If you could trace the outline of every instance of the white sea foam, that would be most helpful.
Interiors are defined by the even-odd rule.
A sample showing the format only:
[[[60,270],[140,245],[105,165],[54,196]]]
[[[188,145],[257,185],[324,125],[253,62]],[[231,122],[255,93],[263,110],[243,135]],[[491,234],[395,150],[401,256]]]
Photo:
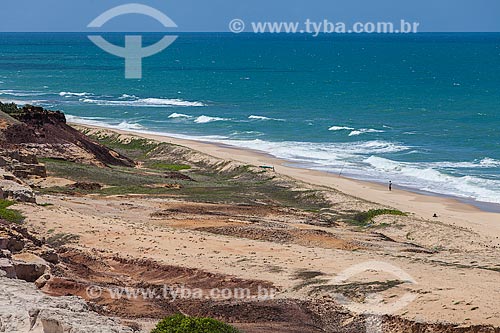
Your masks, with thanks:
[[[136,107],[169,107],[180,106],[189,107],[187,106],[197,107],[206,106],[201,102],[192,102],[179,99],[173,99],[151,98],[138,99],[128,100],[114,100],[94,99],[85,98],[79,100],[84,103],[95,104],[101,106],[113,106]]]
[[[47,93],[46,92],[34,91],[14,90],[6,89],[8,90],[0,90],[0,95],[7,95],[17,97],[23,97],[40,96],[47,95]]]
[[[483,167],[489,168],[496,167],[500,167],[500,160],[497,160],[487,157],[483,159],[478,163]]]
[[[431,167],[448,168],[460,169],[463,168],[495,168],[500,167],[500,161],[487,157],[480,160],[476,160],[471,162],[452,162],[448,161],[440,162],[431,162],[425,163]]]
[[[123,121],[115,127],[119,128],[117,129],[126,130],[141,130],[145,129],[143,126],[137,123],[130,123],[126,121]]]
[[[122,95],[119,99],[126,99],[130,98],[137,99],[137,96],[133,95],[123,94]]]
[[[272,118],[264,116],[255,115],[251,115],[247,118],[249,119],[258,120],[263,120],[268,121],[272,120],[277,121],[285,121],[284,119],[280,119]]]
[[[83,97],[92,95],[92,94],[85,92],[77,93],[79,92],[61,92],[60,91],[59,96],[64,97]]]
[[[27,104],[32,105],[50,105],[44,100],[23,100],[11,99],[9,98],[5,99],[1,98],[0,101],[1,102],[6,104],[11,103],[17,104],[19,106],[23,106]]]
[[[173,113],[169,115],[168,118],[172,119],[181,118],[192,118],[192,116],[184,114],[177,113]]]
[[[382,130],[370,129],[360,129],[358,130],[354,130],[350,132],[349,136],[357,136],[366,133],[381,133],[386,132]]]
[[[333,131],[350,130],[354,130],[354,128],[343,126],[333,126],[328,129],[329,131]]]
[[[227,121],[231,119],[216,117],[212,117],[203,115],[198,117],[194,120],[195,123],[202,124],[218,121]]]
[[[399,184],[403,186],[416,187],[421,190],[474,199],[480,201],[494,203],[500,203],[500,181],[470,176],[456,176],[444,173],[434,168],[430,167],[425,163],[417,163],[397,162],[385,158],[374,156],[365,159],[365,162],[386,179],[391,179],[395,184]]]
[[[69,115],[66,115],[68,122],[72,123],[95,126],[103,127],[107,128],[116,129],[128,130],[133,132],[156,135],[163,136],[167,136],[174,137],[182,139],[187,139],[204,141],[221,142],[229,138],[225,136],[216,135],[198,136],[192,136],[180,134],[163,132],[151,131],[139,124],[135,123],[122,122],[118,124],[115,123],[115,120],[108,118],[103,118],[103,120],[93,120],[99,117],[81,117]]]
[[[65,114],[65,115],[67,122],[72,123],[76,123],[86,125],[98,126],[107,127],[111,127],[113,126],[101,120],[106,120],[104,119],[96,119],[92,117],[80,117],[67,114]]]
[[[126,121],[123,121],[117,124],[108,123],[108,121],[111,122],[112,120],[108,118],[96,117],[81,117],[69,115],[66,115],[66,118],[69,123],[75,123],[87,125],[105,127],[122,130],[144,130],[145,128],[141,125],[137,123],[130,123]]]

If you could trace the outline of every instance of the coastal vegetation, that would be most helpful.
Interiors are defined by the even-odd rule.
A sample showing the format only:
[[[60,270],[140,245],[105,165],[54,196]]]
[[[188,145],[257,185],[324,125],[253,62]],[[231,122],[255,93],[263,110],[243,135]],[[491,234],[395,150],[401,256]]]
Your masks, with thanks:
[[[392,209],[374,209],[367,211],[358,213],[354,215],[353,219],[349,221],[353,225],[365,227],[370,225],[375,217],[384,215],[407,216],[407,214],[401,211]]]
[[[113,166],[105,168],[56,159],[42,159],[50,175],[69,179],[76,182],[91,182],[103,185],[101,189],[89,190],[76,189],[68,187],[56,187],[41,189],[42,193],[90,194],[113,195],[139,194],[166,197],[181,197],[185,199],[199,202],[237,204],[260,204],[289,207],[319,214],[322,209],[330,207],[323,197],[321,191],[306,189],[297,190],[294,183],[276,178],[276,173],[264,171],[247,165],[232,165],[226,162],[206,160],[202,158],[193,158],[193,151],[175,144],[165,143],[134,137],[123,137],[106,131],[93,133],[81,128],[82,132],[101,144],[135,160],[139,164],[136,168]]]
[[[181,314],[177,314],[164,319],[157,324],[156,328],[151,331],[151,333],[238,333],[238,330],[231,326],[211,318],[206,318],[188,317]]]
[[[15,103],[4,103],[0,102],[0,111],[9,114],[13,114],[18,112],[19,110],[19,109]]]
[[[13,223],[21,223],[24,219],[24,217],[19,211],[10,209],[7,208],[15,204],[15,202],[2,199],[0,199],[0,219]]]

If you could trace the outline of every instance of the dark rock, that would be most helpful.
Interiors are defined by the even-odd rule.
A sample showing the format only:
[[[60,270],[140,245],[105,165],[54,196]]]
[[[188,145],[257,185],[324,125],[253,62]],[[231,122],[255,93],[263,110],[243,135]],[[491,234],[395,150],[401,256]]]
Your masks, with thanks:
[[[40,277],[34,282],[35,286],[39,289],[42,289],[47,283],[51,278],[51,275],[49,274],[45,274]]]
[[[12,253],[8,250],[2,249],[4,250],[0,250],[0,258],[4,258],[11,259],[12,257]]]
[[[103,186],[98,183],[92,183],[82,182],[79,182],[69,185],[69,188],[74,189],[82,190],[87,191],[96,191],[101,189],[102,187]]]
[[[43,275],[47,273],[49,269],[47,265],[41,263],[35,262],[31,262],[19,261],[15,260],[12,262],[15,269],[16,274],[17,278],[23,280],[27,282],[34,282],[40,278]]]
[[[183,174],[179,172],[171,171],[173,172],[166,172],[164,175],[164,177],[168,179],[183,180],[190,181],[194,181],[194,179],[193,179],[187,175]]]
[[[7,250],[8,248],[9,243],[10,239],[9,237],[1,236],[0,237],[0,250]]]
[[[25,242],[24,239],[11,237],[9,240],[8,246],[8,250],[14,253],[19,252],[23,250],[25,246]]]
[[[66,124],[66,119],[63,113],[59,111],[51,111],[38,107],[28,105],[15,111],[9,115],[22,122],[21,124],[12,124],[3,131],[6,145],[24,145],[28,144],[45,145],[40,149],[44,152],[38,155],[48,157],[47,151],[53,150],[57,151],[56,156],[60,156],[59,148],[63,145],[70,145],[75,148],[73,152],[78,151],[94,156],[96,161],[106,165],[110,165],[134,167],[135,163],[128,158],[94,141],[70,126]],[[81,159],[81,156],[71,156],[70,148],[66,154],[68,160],[76,160]]]
[[[0,259],[0,271],[6,272],[5,273],[7,278],[15,279],[17,277],[15,269],[12,263],[9,259],[1,258]]]
[[[48,177],[47,176],[47,172],[45,166],[43,165],[37,164],[39,165],[31,164],[23,164],[14,167],[12,172],[15,176],[19,178],[26,179],[30,177],[31,176],[36,176],[44,178]]]
[[[59,262],[59,256],[54,250],[50,249],[51,250],[46,250],[41,253],[40,257],[47,261],[48,262],[54,264],[58,264]]]
[[[36,198],[34,193],[32,189],[26,185],[22,185],[12,180],[0,180],[0,188],[2,192],[2,198],[4,199],[8,198],[16,201],[23,202],[36,203]]]

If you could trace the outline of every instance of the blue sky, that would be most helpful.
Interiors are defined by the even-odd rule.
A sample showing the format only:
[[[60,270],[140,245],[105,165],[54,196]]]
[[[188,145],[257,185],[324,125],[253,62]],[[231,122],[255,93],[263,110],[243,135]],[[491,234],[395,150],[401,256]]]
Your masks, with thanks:
[[[327,19],[333,22],[369,22],[387,21],[398,22],[402,19],[420,22],[420,31],[427,32],[500,32],[500,0],[346,0],[340,1],[332,0],[163,0],[124,1],[120,0],[0,0],[1,17],[0,24],[0,32],[23,31],[57,32],[62,31],[88,31],[87,24],[104,11],[118,5],[134,2],[150,5],[162,11],[175,21],[179,27],[178,31],[228,31],[228,23],[234,18],[241,18],[247,22],[260,21],[269,21],[304,22],[307,18],[318,21]],[[164,31],[158,23],[152,19],[136,15],[128,15],[115,19],[107,24],[103,31]]]

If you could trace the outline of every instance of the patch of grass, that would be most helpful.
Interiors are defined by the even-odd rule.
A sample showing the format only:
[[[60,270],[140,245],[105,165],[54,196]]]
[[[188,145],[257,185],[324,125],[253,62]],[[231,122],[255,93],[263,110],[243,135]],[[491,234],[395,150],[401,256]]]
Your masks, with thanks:
[[[295,274],[295,278],[298,279],[307,280],[316,278],[320,276],[323,276],[324,274],[323,272],[317,271],[301,270],[303,271],[299,271]]]
[[[240,333],[237,329],[231,326],[211,318],[206,318],[188,317],[181,314],[177,314],[164,319],[157,324],[156,328],[151,331],[151,333]]]
[[[279,266],[271,266],[269,267],[268,267],[267,271],[271,273],[278,274],[283,272],[285,270]]]
[[[386,281],[382,281],[364,282],[353,283],[338,285],[326,285],[314,287],[312,291],[319,292],[332,292],[340,294],[356,301],[363,302],[366,296],[370,294],[379,293],[383,292],[403,284],[405,281],[395,280],[390,280]]]
[[[47,238],[46,241],[47,244],[55,248],[63,246],[70,243],[73,243],[79,240],[80,236],[72,234],[66,233],[58,233]]]
[[[104,188],[98,192],[98,194],[107,195],[122,195],[133,194],[154,195],[158,195],[175,194],[179,192],[179,189],[161,188],[156,188],[140,186],[114,186],[112,187]]]
[[[398,210],[386,209],[375,209],[364,212],[361,212],[354,215],[351,220],[348,220],[349,223],[356,226],[365,227],[369,225],[375,217],[383,215],[407,216],[407,214],[403,212]]]
[[[317,271],[304,270],[300,270],[295,273],[294,278],[298,280],[302,280],[302,282],[297,285],[293,288],[294,291],[298,291],[309,286],[314,285],[321,285],[327,283],[327,280],[318,278],[325,275],[323,272]]]
[[[329,281],[326,279],[312,278],[314,279],[304,280],[300,283],[292,288],[293,291],[299,291],[310,286],[316,286],[315,288],[319,288],[317,286],[320,285],[324,285],[328,283]]]
[[[137,137],[124,140],[120,138],[120,136],[116,134],[111,135],[105,134],[101,134],[97,133],[89,136],[103,145],[116,151],[126,156],[135,160],[142,160],[146,158],[148,154],[157,148],[164,144],[157,142],[151,140]]]
[[[6,200],[0,199],[0,219],[13,223],[21,223],[23,222],[25,218],[19,211],[9,209],[7,208],[15,204],[15,202]]]
[[[154,175],[148,174],[140,170],[132,168],[115,167],[103,168],[71,162],[52,159],[43,159],[42,161],[51,175],[58,177],[67,178],[77,182],[85,182],[98,183],[113,186],[138,186],[165,182],[164,178],[160,175]]]
[[[191,169],[191,166],[183,164],[171,164],[159,161],[152,161],[144,165],[148,168],[149,168],[157,170],[174,171],[188,170]]]

